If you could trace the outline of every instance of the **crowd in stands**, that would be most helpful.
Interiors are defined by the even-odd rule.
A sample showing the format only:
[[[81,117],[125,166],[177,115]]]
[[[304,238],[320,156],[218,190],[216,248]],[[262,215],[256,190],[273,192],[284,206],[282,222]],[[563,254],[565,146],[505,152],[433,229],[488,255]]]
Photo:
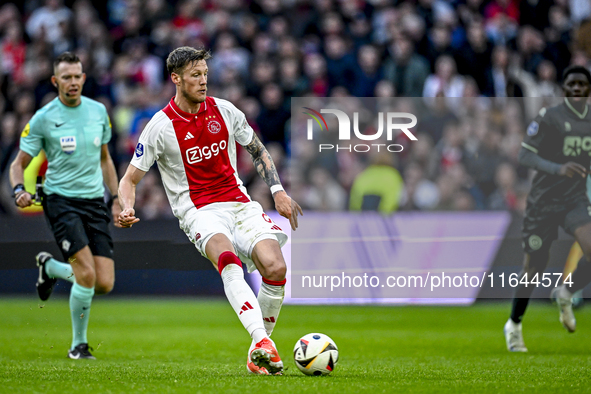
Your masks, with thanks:
[[[53,57],[67,50],[79,54],[87,76],[83,94],[106,104],[113,126],[112,155],[121,176],[127,166],[144,125],[175,95],[164,62],[170,50],[183,45],[210,48],[208,95],[228,99],[246,114],[248,121],[269,148],[288,188],[305,210],[344,210],[359,203],[349,199],[356,178],[370,165],[386,165],[399,174],[399,199],[391,210],[474,210],[495,209],[523,211],[529,184],[529,171],[517,164],[517,155],[527,124],[536,112],[526,101],[512,101],[509,97],[560,97],[560,74],[570,63],[588,66],[591,53],[591,6],[588,0],[251,0],[30,0],[0,3],[0,173],[2,181],[0,211],[14,213],[7,177],[8,167],[18,149],[20,133],[35,111],[57,96],[50,81]],[[433,97],[429,110],[414,129],[418,139],[388,161],[375,155],[344,155],[325,161],[305,162],[306,139],[292,138],[290,123],[290,98],[306,96],[331,97]],[[156,169],[152,169],[137,191],[138,216],[146,219],[172,216]],[[259,200],[267,210],[274,208],[267,186],[256,174],[245,150],[239,150],[239,170],[252,198]],[[294,160],[307,165],[288,172]]]

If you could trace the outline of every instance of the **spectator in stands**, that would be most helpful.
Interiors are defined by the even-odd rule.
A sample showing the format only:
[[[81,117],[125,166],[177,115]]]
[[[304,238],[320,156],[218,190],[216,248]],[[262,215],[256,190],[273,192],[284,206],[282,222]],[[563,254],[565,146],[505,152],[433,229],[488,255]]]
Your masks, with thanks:
[[[456,120],[451,120],[445,124],[443,130],[443,137],[435,147],[436,155],[435,155],[438,159],[438,166],[442,172],[446,172],[451,167],[459,163],[465,162],[466,154],[464,146],[465,138],[460,127],[460,123]]]
[[[517,35],[519,16],[519,11],[518,2],[514,0],[493,0],[486,5],[484,12],[485,23],[488,36],[496,45],[505,45]]]
[[[412,161],[404,168],[404,189],[400,201],[400,210],[429,210],[433,209],[437,206],[440,197],[438,188],[436,184],[427,178],[426,178],[421,164]]]
[[[487,208],[493,210],[515,210],[518,205],[518,195],[516,191],[517,181],[517,177],[515,169],[511,164],[505,162],[498,165],[495,174],[494,180],[496,188],[487,199]]]
[[[402,34],[397,40],[392,42],[388,48],[388,57],[384,65],[384,75],[387,80],[391,81],[394,85],[397,96],[410,97],[421,97],[425,81],[430,73],[429,64],[425,59],[414,51],[414,47],[412,41]]]
[[[163,71],[163,65],[161,60],[148,52],[148,41],[144,38],[137,38],[139,39],[125,41],[124,51],[129,54],[129,62],[127,71],[132,83],[146,88],[151,92],[156,92],[161,88],[163,81],[162,75]]]
[[[372,45],[365,45],[359,49],[357,58],[358,66],[351,88],[352,95],[359,97],[370,97],[373,95],[376,85],[382,78],[382,72],[380,68],[380,54],[377,48]]]
[[[4,36],[0,45],[0,51],[1,67],[2,73],[9,76],[16,84],[24,83],[26,78],[24,69],[26,53],[26,45],[24,40],[22,27],[20,23],[15,21],[12,21],[4,27],[5,31]]]
[[[449,123],[458,121],[457,117],[451,110],[445,97],[439,96],[434,99],[433,102],[429,102],[430,106],[430,109],[425,116],[420,119],[420,123],[419,125],[423,131],[427,133],[432,139],[434,144],[437,145],[442,138],[444,126]]]
[[[177,34],[181,37],[183,42],[187,43],[192,40],[197,40],[206,45],[208,41],[206,27],[199,15],[203,15],[203,9],[202,11],[203,2],[198,0],[183,0],[179,2],[177,9],[177,15],[173,18],[172,23]]]
[[[311,92],[317,96],[322,97],[327,97],[329,90],[329,82],[327,74],[326,63],[325,59],[321,55],[314,53],[307,55],[304,61],[304,73]]]
[[[335,180],[327,170],[321,167],[315,167],[310,172],[310,186],[305,195],[303,200],[307,207],[314,210],[321,211],[342,211],[346,206],[347,194],[343,187]]]
[[[277,69],[275,64],[269,59],[256,59],[251,64],[251,72],[250,79],[247,84],[248,88],[248,95],[260,99],[261,95],[261,91],[264,85],[271,83],[275,80],[276,72]]]
[[[423,97],[435,97],[439,96],[448,97],[462,97],[464,86],[463,78],[457,73],[456,64],[452,56],[446,55],[442,55],[437,60],[435,66],[435,73],[428,76],[425,82],[423,90]]]
[[[537,68],[543,59],[543,52],[545,47],[544,36],[538,31],[528,26],[520,28],[516,42],[517,48],[523,62],[522,69],[531,74],[535,74]]]
[[[211,68],[217,70],[209,79],[214,83],[219,83],[221,78],[227,71],[229,69],[236,71],[242,79],[247,79],[248,75],[250,56],[247,50],[238,46],[238,43],[235,36],[231,33],[227,32],[223,32],[217,37],[214,52],[217,55],[210,60]]]
[[[422,54],[426,57],[430,64],[432,72],[436,72],[437,67],[436,64],[439,59],[445,56],[449,56],[453,55],[453,49],[451,46],[451,41],[452,39],[451,32],[448,26],[442,23],[439,23],[431,29],[428,35],[428,44],[426,49],[426,53]]]
[[[460,74],[472,76],[476,82],[480,91],[484,91],[487,83],[486,74],[486,70],[490,62],[493,48],[486,35],[483,23],[479,20],[472,22],[467,29],[467,41],[456,51],[455,56],[457,63],[458,71]]]
[[[332,35],[325,38],[324,43],[324,51],[326,55],[327,72],[328,76],[329,90],[337,86],[347,86],[354,78],[357,71],[357,67],[354,55],[347,47],[348,44],[342,36]]]
[[[488,127],[485,132],[483,139],[475,155],[466,157],[466,165],[470,174],[482,192],[487,197],[494,191],[495,187],[494,179],[498,166],[504,161],[500,153],[500,145],[502,137],[501,133],[495,127]]]
[[[351,189],[349,208],[353,211],[378,211],[384,214],[388,214],[397,210],[404,185],[403,179],[399,172],[394,166],[393,155],[385,151],[374,154],[371,158],[371,164],[362,172],[356,177]]]
[[[33,12],[27,21],[26,28],[28,35],[35,40],[42,40],[50,44],[56,44],[62,36],[62,29],[61,24],[69,24],[72,16],[72,12],[69,8],[64,6],[62,0],[45,0],[45,6],[39,8]]]
[[[496,46],[493,50],[491,58],[491,64],[487,71],[487,79],[486,86],[483,91],[484,94],[491,97],[507,97],[508,93],[508,89],[507,89],[510,77],[509,74],[509,59],[510,53],[508,48],[504,46]],[[519,87],[519,92],[514,92],[513,97],[520,97],[524,95]]]
[[[572,26],[568,16],[568,11],[562,6],[555,5],[550,8],[548,17],[550,25],[543,29],[544,36],[546,43],[543,54],[544,58],[551,61],[557,70],[557,75],[562,75],[564,69],[571,64],[571,32]]]
[[[18,133],[20,132],[17,115],[12,112],[8,112],[3,114],[0,126],[0,174],[4,172],[13,158],[12,156],[17,152],[20,134]]]
[[[308,81],[301,75],[301,71],[299,63],[295,58],[288,58],[281,61],[279,69],[280,74],[279,79],[281,87],[285,93],[286,97],[299,97],[309,90]]]
[[[261,95],[262,109],[257,122],[259,126],[264,143],[267,144],[271,142],[278,142],[285,151],[287,142],[285,135],[285,130],[286,124],[291,114],[285,109],[283,92],[277,84],[271,83],[264,86]]]
[[[556,80],[556,69],[553,64],[553,63],[547,60],[543,60],[538,66],[537,70],[538,88],[538,93],[539,97],[558,97],[562,96],[562,91]]]

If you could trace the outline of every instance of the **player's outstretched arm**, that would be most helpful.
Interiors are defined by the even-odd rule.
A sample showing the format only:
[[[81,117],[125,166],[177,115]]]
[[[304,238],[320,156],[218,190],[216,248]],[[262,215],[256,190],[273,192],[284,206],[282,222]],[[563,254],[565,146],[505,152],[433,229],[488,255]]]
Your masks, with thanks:
[[[292,229],[295,230],[298,226],[298,222],[297,218],[298,214],[304,215],[301,207],[292,199],[286,193],[281,185],[280,179],[272,158],[267,150],[255,133],[252,140],[245,148],[251,155],[255,168],[259,174],[271,189],[275,203],[276,210],[281,215],[289,219]]]
[[[119,189],[118,194],[121,211],[118,218],[119,225],[124,228],[132,227],[132,225],[140,221],[140,219],[136,217],[134,208],[135,201],[136,187],[147,172],[141,170],[130,164],[128,167],[126,172],[119,184]]]
[[[111,211],[115,227],[121,227],[118,220],[119,215],[121,211],[120,205],[114,200],[118,200],[118,182],[117,175],[114,164],[110,155],[107,144],[103,144],[101,148],[101,167],[103,179],[109,190],[112,196],[114,202],[111,207]]]
[[[24,171],[30,163],[32,159],[30,155],[19,149],[17,156],[11,164],[9,174],[11,185],[14,191],[15,202],[18,207],[25,208],[33,204],[32,195],[25,190],[23,185],[24,183]]]
[[[569,162],[562,164],[557,163],[544,159],[529,148],[522,147],[519,153],[518,159],[520,164],[531,168],[551,174],[570,177],[571,178],[577,174],[583,177],[587,177],[587,172],[584,166],[575,162]]]

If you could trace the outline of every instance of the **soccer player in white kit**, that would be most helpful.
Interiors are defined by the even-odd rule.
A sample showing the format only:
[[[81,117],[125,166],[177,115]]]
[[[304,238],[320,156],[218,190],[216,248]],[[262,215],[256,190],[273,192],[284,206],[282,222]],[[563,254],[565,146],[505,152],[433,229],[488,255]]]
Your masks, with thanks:
[[[254,374],[281,374],[284,366],[270,337],[283,303],[286,269],[281,249],[288,237],[263,211],[260,204],[250,199],[236,171],[236,141],[251,154],[256,170],[270,187],[278,213],[289,219],[293,231],[297,228],[297,215],[302,213],[301,207],[287,195],[282,186],[271,156],[247,122],[244,114],[228,101],[206,96],[209,52],[189,47],[181,47],[172,51],[167,58],[167,69],[176,88],[176,94],[165,108],[154,115],[141,134],[132,160],[120,184],[118,193],[122,211],[118,223],[123,227],[129,227],[138,222],[134,209],[136,186],[156,160],[166,192],[174,214],[180,220],[180,226],[199,251],[213,263],[220,273],[227,298],[253,340],[248,353],[247,369]],[[256,268],[264,278],[257,298],[244,278],[241,259],[246,263],[250,273]]]

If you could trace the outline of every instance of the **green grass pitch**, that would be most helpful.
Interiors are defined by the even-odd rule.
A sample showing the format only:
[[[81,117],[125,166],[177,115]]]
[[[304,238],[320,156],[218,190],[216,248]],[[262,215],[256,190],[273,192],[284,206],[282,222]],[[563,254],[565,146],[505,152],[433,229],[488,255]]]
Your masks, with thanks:
[[[568,393],[591,392],[591,318],[584,308],[577,313],[579,328],[575,334],[568,334],[559,324],[557,310],[548,303],[532,303],[524,324],[525,343],[531,351],[525,355],[506,352],[502,330],[509,311],[509,303],[484,303],[469,307],[313,306],[284,306],[273,337],[288,369],[283,376],[255,376],[247,374],[245,362],[250,340],[226,301],[218,299],[132,299],[108,297],[97,298],[93,304],[89,335],[97,361],[69,361],[66,356],[71,337],[67,299],[56,298],[44,303],[32,298],[5,298],[0,301],[0,393],[65,393],[69,392],[92,393],[341,393],[448,392],[452,393],[555,392]],[[322,332],[332,337],[339,347],[340,359],[334,373],[327,377],[306,377],[293,364],[292,349],[297,339],[308,332]]]

